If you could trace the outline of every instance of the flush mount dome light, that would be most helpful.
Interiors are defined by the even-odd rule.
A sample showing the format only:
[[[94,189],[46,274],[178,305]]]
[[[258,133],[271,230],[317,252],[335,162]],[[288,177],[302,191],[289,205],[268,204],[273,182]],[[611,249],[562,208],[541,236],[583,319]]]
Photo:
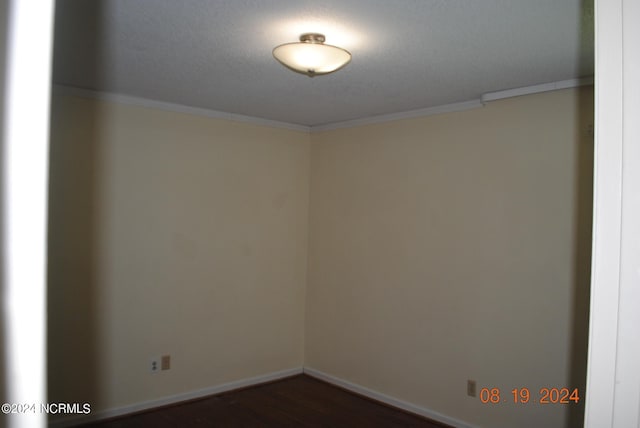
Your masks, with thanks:
[[[316,75],[328,74],[337,70],[345,66],[351,59],[351,54],[347,51],[338,47],[324,44],[325,36],[317,33],[305,33],[300,36],[300,42],[283,44],[273,49],[273,56],[281,63],[292,70],[312,77]]]

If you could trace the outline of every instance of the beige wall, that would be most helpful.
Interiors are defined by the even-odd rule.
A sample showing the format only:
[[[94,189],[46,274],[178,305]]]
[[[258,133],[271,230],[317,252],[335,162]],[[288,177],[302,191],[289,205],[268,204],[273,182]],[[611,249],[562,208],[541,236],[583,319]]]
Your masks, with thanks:
[[[54,96],[52,124],[49,272],[49,401],[91,402],[94,410],[116,408],[302,365],[475,425],[497,427],[581,426],[580,408],[563,405],[488,405],[466,396],[466,379],[476,379],[479,387],[500,387],[506,399],[513,388],[529,388],[536,399],[539,387],[583,387],[585,371],[591,218],[592,87],[495,101],[480,109],[315,134],[309,134],[65,96]],[[153,375],[148,372],[149,357],[171,353],[173,369]]]
[[[49,401],[91,402],[93,411],[123,406],[282,370],[303,366],[304,301],[307,252],[309,134],[64,96],[53,98],[49,264]],[[155,374],[149,372],[150,358],[162,354],[172,355],[172,370]]]
[[[561,404],[489,405],[466,396],[466,379],[475,379],[481,387],[500,387],[505,399],[513,388],[529,388],[536,400],[540,387],[579,387],[583,389],[588,307],[592,141],[588,125],[593,123],[592,88],[545,93],[493,102],[482,109],[321,133],[312,135],[309,269],[307,291],[305,366],[461,420],[482,426],[501,427],[581,426],[580,410]]]

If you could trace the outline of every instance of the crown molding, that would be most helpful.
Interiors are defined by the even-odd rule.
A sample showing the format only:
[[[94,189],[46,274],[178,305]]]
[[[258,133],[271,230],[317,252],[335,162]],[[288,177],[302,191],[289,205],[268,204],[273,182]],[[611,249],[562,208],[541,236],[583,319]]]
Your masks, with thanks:
[[[485,93],[481,97],[481,102],[484,104],[488,102],[508,98],[520,96],[551,91],[571,88],[590,85],[594,85],[594,80],[593,76],[583,78],[564,80],[536,85]]]
[[[410,119],[445,113],[458,112],[483,107],[486,103],[502,99],[582,86],[593,85],[595,78],[591,77],[565,80],[530,86],[485,93],[478,99],[395,113],[373,116],[350,120],[310,126],[255,117],[207,109],[119,94],[89,90],[65,85],[53,85],[52,90],[55,95],[72,96],[97,99],[110,102],[157,109],[218,119],[234,121],[275,128],[285,129],[309,133],[320,132],[375,124],[399,120]]]
[[[52,94],[64,96],[73,96],[83,98],[97,99],[103,101],[156,109],[211,118],[240,122],[269,127],[299,131],[308,133],[311,129],[308,126],[231,113],[195,107],[155,100],[113,93],[96,91],[69,86],[56,84],[52,86]]]
[[[313,126],[309,127],[312,133],[367,125],[382,123],[392,121],[422,117],[438,114],[456,112],[483,107],[482,102],[478,99],[426,108],[388,114],[367,117],[358,119]]]

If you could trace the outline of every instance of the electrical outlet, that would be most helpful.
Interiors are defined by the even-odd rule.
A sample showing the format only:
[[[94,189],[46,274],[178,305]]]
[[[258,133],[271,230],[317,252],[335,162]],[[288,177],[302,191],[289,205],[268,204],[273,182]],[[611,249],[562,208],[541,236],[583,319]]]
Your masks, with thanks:
[[[171,359],[170,355],[163,355],[161,358],[161,370],[169,370],[170,368],[171,363]]]
[[[149,366],[151,374],[152,373],[156,373],[160,371],[161,367],[161,358],[159,357],[152,357],[150,361],[150,366]]]
[[[467,383],[467,395],[473,397],[477,396],[476,395],[476,381],[474,380],[468,380]]]

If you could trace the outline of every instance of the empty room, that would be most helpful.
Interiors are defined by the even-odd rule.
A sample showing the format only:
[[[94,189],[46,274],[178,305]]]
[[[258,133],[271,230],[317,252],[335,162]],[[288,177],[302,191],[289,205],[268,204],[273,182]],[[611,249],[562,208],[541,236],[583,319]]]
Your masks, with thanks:
[[[92,423],[101,426],[191,426],[371,426],[375,419],[382,426],[531,427],[581,427],[584,423],[589,338],[594,176],[594,4],[583,0],[543,1],[247,1],[58,0],[55,8],[50,123],[47,272],[47,402],[75,404],[48,416],[53,427]],[[311,64],[315,50],[331,64]]]

